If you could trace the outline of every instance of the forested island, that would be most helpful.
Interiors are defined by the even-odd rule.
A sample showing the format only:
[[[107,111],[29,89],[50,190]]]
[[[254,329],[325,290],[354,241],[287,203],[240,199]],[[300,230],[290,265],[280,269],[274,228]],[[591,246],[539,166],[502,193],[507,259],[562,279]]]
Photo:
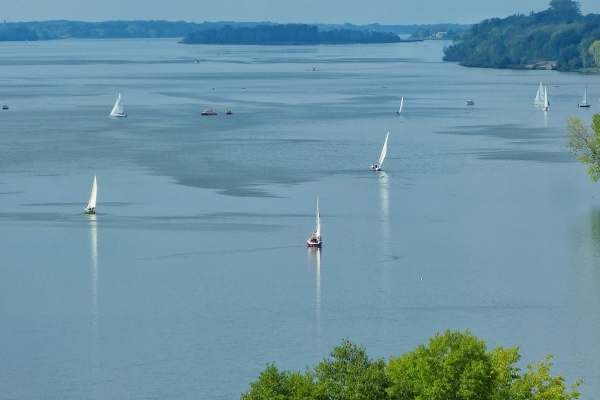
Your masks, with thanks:
[[[328,31],[320,31],[316,25],[298,24],[282,24],[280,25],[258,25],[254,27],[243,27],[237,28],[227,25],[220,29],[206,29],[189,34],[180,42],[186,44],[251,44],[255,45],[278,44],[335,44],[358,43],[392,43],[402,41],[396,33],[367,30],[336,29]]]
[[[571,0],[551,0],[549,9],[536,13],[513,15],[503,19],[498,18],[488,19],[474,25],[450,46],[444,49],[444,61],[458,61],[460,65],[472,67],[507,68],[550,68],[562,71],[597,71],[600,67],[600,15],[596,14],[581,15],[579,2]]]

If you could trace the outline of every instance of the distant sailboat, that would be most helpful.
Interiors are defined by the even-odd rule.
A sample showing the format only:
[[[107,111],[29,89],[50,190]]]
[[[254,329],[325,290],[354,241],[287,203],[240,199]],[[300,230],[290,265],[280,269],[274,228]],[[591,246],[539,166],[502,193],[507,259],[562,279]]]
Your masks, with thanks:
[[[389,132],[387,132],[386,136],[380,157],[378,163],[372,165],[371,168],[372,171],[381,171],[381,167],[387,153],[387,146],[388,142]]]
[[[549,102],[547,92],[547,87],[544,87],[544,100],[543,111],[549,111]]]
[[[397,110],[396,113],[397,115],[401,115],[403,106],[403,98],[402,96],[399,108],[398,112]]]
[[[315,247],[320,248],[322,244],[321,235],[321,227],[320,214],[318,196],[317,194],[316,222],[316,225],[315,230],[307,241],[307,246],[310,247]]]
[[[578,107],[586,108],[591,106],[590,105],[589,99],[587,95],[587,87],[586,85],[584,92],[582,103],[578,104]]]
[[[535,105],[544,105],[545,98],[544,89],[544,88],[541,82],[538,88],[534,102]]]
[[[92,187],[88,204],[84,211],[87,214],[95,214],[96,201],[97,197],[97,180],[95,175],[94,177]]]
[[[121,101],[121,94],[119,93],[116,101],[112,110],[110,114],[110,116],[115,117],[124,117],[128,116],[123,112],[123,107]]]

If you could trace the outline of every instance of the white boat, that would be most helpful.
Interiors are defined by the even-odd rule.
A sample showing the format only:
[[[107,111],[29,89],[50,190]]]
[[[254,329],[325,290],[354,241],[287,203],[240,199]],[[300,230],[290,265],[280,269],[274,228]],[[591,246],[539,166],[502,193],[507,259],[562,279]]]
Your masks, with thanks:
[[[116,101],[112,110],[110,114],[110,116],[115,117],[124,117],[128,116],[123,112],[123,107],[121,101],[121,94],[119,93]]]
[[[381,167],[387,153],[387,146],[388,142],[389,132],[387,132],[383,147],[380,156],[378,163],[372,165],[371,168],[372,171],[381,171]]]
[[[474,105],[474,101],[470,99],[466,100],[466,105]]]
[[[581,103],[577,105],[579,106],[577,107],[582,107],[586,108],[591,106],[590,105],[589,99],[587,95],[587,87],[586,85],[584,92],[583,98]]]
[[[97,195],[97,180],[95,175],[94,177],[92,187],[88,204],[84,211],[87,214],[95,214],[96,203]]]
[[[398,115],[400,115],[402,111],[403,105],[403,98],[402,96],[399,108],[398,112],[397,110],[396,113]]]
[[[549,111],[549,102],[547,92],[547,87],[544,87],[544,100],[543,111]]]
[[[318,196],[317,194],[316,222],[316,226],[315,230],[311,235],[309,239],[307,239],[307,246],[310,247],[315,247],[320,248],[322,244],[321,235],[321,227],[320,216]]]
[[[535,105],[544,105],[545,94],[544,93],[544,88],[541,82],[538,88],[534,102]]]

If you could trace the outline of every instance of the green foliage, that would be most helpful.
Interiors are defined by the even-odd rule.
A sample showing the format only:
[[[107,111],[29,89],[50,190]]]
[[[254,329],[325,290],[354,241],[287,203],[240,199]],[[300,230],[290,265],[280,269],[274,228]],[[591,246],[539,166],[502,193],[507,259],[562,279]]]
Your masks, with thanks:
[[[485,342],[481,341],[467,331],[464,333],[447,331],[444,335],[436,334],[434,338],[430,339],[428,346],[420,345],[413,351],[398,358],[391,357],[386,371],[392,383],[389,393],[392,399],[419,399],[442,400],[477,399],[486,400],[492,398],[494,380],[492,358],[486,352]]]
[[[515,380],[510,390],[510,399],[545,400],[573,400],[580,399],[580,393],[575,390],[583,381],[578,381],[571,385],[571,389],[569,392],[564,383],[564,378],[560,375],[553,377],[550,373],[552,355],[548,355],[542,362],[527,365],[527,372]]]
[[[588,68],[594,63],[588,47],[600,36],[600,15],[590,14],[582,17],[579,3],[571,0],[551,0],[549,9],[528,15],[513,15],[503,19],[496,18],[483,21],[474,25],[450,46],[444,49],[444,61],[456,61],[466,66],[504,68],[529,68],[545,61],[555,62],[554,68],[558,70],[575,70],[583,67]]]
[[[38,41],[38,34],[34,31],[25,27],[19,26],[6,26],[0,25],[0,41]]]
[[[505,349],[500,346],[490,352],[486,351],[486,344],[467,331],[463,332],[447,330],[444,334],[436,334],[427,345],[420,345],[414,350],[400,357],[391,356],[387,365],[383,360],[370,360],[363,346],[357,346],[346,340],[332,351],[329,359],[325,359],[315,367],[313,371],[308,370],[304,375],[297,372],[280,371],[271,363],[260,375],[257,381],[250,383],[250,390],[240,396],[242,400],[274,399],[351,400],[373,399],[424,400],[575,400],[580,398],[576,389],[582,381],[575,382],[569,390],[565,385],[563,376],[551,376],[551,355],[539,363],[527,365],[527,372],[520,375],[520,369],[514,365],[519,361],[518,348]]]
[[[189,34],[180,41],[185,44],[286,44],[312,44],[335,43],[392,43],[401,41],[398,35],[390,32],[384,32],[369,30],[336,29],[328,31],[319,31],[317,25],[295,24],[279,24],[275,25],[259,25],[252,27],[243,27],[237,28],[227,25],[219,29],[207,29],[194,32]]]
[[[596,67],[600,68],[600,40],[596,40],[590,45],[589,50],[589,52],[592,57],[593,58],[596,65]]]
[[[341,346],[335,348],[330,354],[332,358],[323,360],[315,369],[316,384],[315,399],[329,399],[348,400],[371,399],[375,400],[387,398],[386,388],[388,387],[388,381],[385,372],[385,362],[381,360],[374,361],[369,359],[363,346],[356,346],[346,339],[344,339]]]
[[[303,375],[297,372],[279,371],[274,364],[270,364],[259,376],[258,381],[250,383],[251,389],[250,391],[241,395],[241,400],[262,400],[266,399],[281,400],[291,399],[298,400],[312,398],[313,384],[313,376],[309,373]]]
[[[567,135],[569,148],[577,155],[577,159],[588,166],[588,173],[591,179],[595,182],[600,179],[600,114],[594,114],[592,118],[592,134],[581,119],[574,117],[569,118],[567,122]]]

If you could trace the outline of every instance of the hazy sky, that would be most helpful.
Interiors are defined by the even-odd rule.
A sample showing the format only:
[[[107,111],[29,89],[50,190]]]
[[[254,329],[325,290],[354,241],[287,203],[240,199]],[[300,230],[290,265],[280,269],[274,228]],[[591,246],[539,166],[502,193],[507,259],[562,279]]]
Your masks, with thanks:
[[[283,23],[297,22],[304,23],[345,23],[364,24],[376,22],[383,24],[412,24],[449,22],[464,23],[475,23],[487,18],[504,17],[513,14],[548,9],[549,0],[353,0],[0,0],[0,18],[5,18],[8,22],[61,19],[87,21],[128,20],[161,20],[194,22],[213,21],[269,21]],[[600,13],[600,0],[580,0],[583,13]]]

